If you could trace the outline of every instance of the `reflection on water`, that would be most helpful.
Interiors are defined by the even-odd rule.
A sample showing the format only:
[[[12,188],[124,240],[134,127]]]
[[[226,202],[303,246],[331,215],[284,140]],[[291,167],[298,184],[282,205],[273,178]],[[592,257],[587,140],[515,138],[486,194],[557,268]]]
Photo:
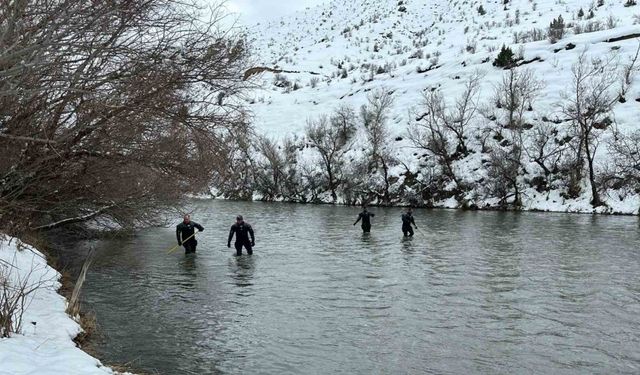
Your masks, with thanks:
[[[230,260],[229,263],[231,272],[231,276],[235,283],[239,287],[246,287],[254,285],[252,282],[255,264],[253,256],[244,255],[242,256],[237,256]]]
[[[175,281],[179,285],[183,287],[192,289],[196,287],[195,281],[197,278],[197,254],[187,254],[178,262],[182,270],[182,277]]]
[[[416,210],[414,215],[419,228],[411,239],[402,237],[399,209],[376,209],[371,234],[351,225],[359,210],[345,207],[194,201],[198,216],[193,218],[207,228],[199,234],[197,255],[165,254],[175,241],[173,228],[158,228],[139,233],[135,238],[97,242],[98,257],[85,285],[86,305],[96,312],[107,339],[98,345],[101,357],[108,362],[125,363],[132,361],[147,373],[180,374],[294,374],[551,373],[574,374],[597,373],[640,373],[640,262],[638,220],[634,217]],[[234,256],[235,250],[224,247],[229,226],[239,212],[255,227],[257,244],[254,255]],[[83,254],[87,244],[79,244],[77,251]]]

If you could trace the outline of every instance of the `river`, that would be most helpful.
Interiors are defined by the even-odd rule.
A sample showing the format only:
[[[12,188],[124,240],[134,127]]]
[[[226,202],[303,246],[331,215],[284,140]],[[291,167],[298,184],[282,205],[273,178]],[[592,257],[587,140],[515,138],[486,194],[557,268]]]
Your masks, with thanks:
[[[198,237],[198,255],[186,257],[182,249],[168,255],[165,251],[175,244],[175,228],[157,228],[140,231],[135,237],[94,242],[98,252],[84,288],[84,307],[95,312],[104,337],[96,344],[100,359],[113,363],[130,363],[147,373],[180,374],[536,374],[640,373],[640,230],[637,217],[626,217],[533,213],[415,210],[414,215],[419,229],[411,240],[402,239],[399,208],[373,208],[372,233],[364,236],[354,223],[359,209],[347,207],[208,201],[195,201],[192,219],[206,228]],[[226,236],[237,213],[254,226],[257,239],[254,255],[237,257],[226,246]],[[86,250],[88,243],[81,243],[61,255],[73,259]]]

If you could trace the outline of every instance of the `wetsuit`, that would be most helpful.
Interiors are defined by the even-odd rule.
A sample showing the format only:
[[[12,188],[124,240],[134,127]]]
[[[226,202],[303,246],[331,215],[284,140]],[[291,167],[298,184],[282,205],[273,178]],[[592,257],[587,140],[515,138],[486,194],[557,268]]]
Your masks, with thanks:
[[[369,233],[371,228],[370,218],[375,216],[375,214],[371,213],[366,210],[365,210],[359,214],[358,218],[354,224],[355,226],[361,219],[362,221],[361,227],[364,233]]]
[[[195,253],[197,244],[195,237],[196,236],[192,237],[185,242],[182,242],[182,240],[187,238],[194,234],[196,228],[201,232],[205,229],[200,225],[192,221],[191,220],[188,224],[183,222],[176,226],[176,232],[177,240],[179,245],[183,245],[185,249],[185,254],[191,253]]]
[[[241,256],[243,245],[246,249],[248,254],[251,255],[253,251],[252,252],[252,247],[255,246],[255,241],[254,232],[250,224],[243,222],[241,223],[236,223],[232,225],[230,231],[228,239],[228,247],[229,247],[234,234],[236,235],[235,247],[237,256]],[[249,241],[249,234],[251,238]]]
[[[411,225],[413,224],[415,226],[414,218],[413,218],[412,214],[408,213],[406,213],[402,215],[402,230],[405,237],[408,236],[412,236],[415,234]]]

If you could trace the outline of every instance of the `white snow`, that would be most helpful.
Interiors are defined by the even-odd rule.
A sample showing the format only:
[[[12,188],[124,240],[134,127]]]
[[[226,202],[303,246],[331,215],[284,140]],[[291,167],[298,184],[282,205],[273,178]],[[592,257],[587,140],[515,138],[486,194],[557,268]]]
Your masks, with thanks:
[[[345,104],[356,108],[365,103],[368,91],[381,87],[394,92],[394,105],[389,124],[391,134],[390,143],[399,159],[414,171],[418,170],[418,161],[406,136],[407,127],[415,122],[423,90],[440,87],[446,100],[452,102],[462,92],[465,79],[478,71],[484,75],[479,101],[487,103],[505,71],[491,65],[502,45],[509,46],[526,60],[537,58],[542,60],[522,66],[532,70],[537,78],[544,81],[544,87],[528,116],[532,121],[559,116],[560,101],[571,85],[571,69],[583,51],[589,57],[604,57],[612,54],[620,64],[626,64],[635,53],[639,40],[632,38],[611,43],[606,40],[640,32],[640,6],[624,7],[624,0],[605,0],[603,6],[579,0],[512,0],[505,6],[502,1],[335,0],[252,28],[253,46],[259,55],[258,65],[303,72],[296,74],[281,74],[293,82],[299,82],[300,89],[291,91],[275,86],[273,73],[263,73],[257,80],[261,88],[254,91],[249,101],[257,130],[275,139],[283,139],[292,135],[303,136],[306,122]],[[523,204],[525,209],[550,211],[593,212],[589,199],[589,187],[585,186],[583,197],[568,202],[556,192],[541,194],[532,189],[524,191]],[[615,104],[614,113],[617,129],[625,133],[639,128],[640,108],[640,76],[627,90],[627,102]],[[554,45],[548,40],[515,42],[514,34],[539,29],[546,31],[551,20],[561,14],[568,26],[566,35]],[[614,192],[603,197],[608,206],[597,211],[634,214],[638,213],[638,197],[633,195],[620,197]],[[455,165],[465,180],[475,182],[484,176],[477,153]],[[575,34],[576,25],[584,28],[589,23],[599,25],[600,31]],[[608,155],[603,145],[596,160],[599,167],[606,165]],[[385,73],[371,74],[367,65],[388,66]],[[308,164],[315,163],[311,152],[304,150],[302,155]],[[437,205],[443,207],[456,207],[460,204],[449,199]],[[340,78],[339,67],[347,70],[347,78]],[[319,78],[316,88],[309,85],[312,78]],[[440,66],[428,72],[417,73],[433,65]],[[526,168],[534,172],[538,167],[531,162]],[[487,13],[481,16],[477,9],[481,4]],[[581,7],[586,16],[576,17]],[[403,141],[393,141],[396,136],[404,137]],[[595,17],[586,19],[591,9]],[[482,119],[478,119],[476,127],[482,126]],[[352,154],[358,155],[357,143]],[[489,198],[478,206],[491,203]],[[572,43],[576,48],[565,49]],[[400,2],[406,11],[400,11]]]
[[[67,302],[64,297],[58,294],[60,273],[48,266],[44,255],[32,247],[21,242],[17,239],[0,235],[0,267],[5,275],[9,274],[8,280],[11,285],[15,285],[17,280],[27,280],[28,285],[42,284],[31,297],[23,316],[23,326],[21,332],[10,337],[0,339],[0,375],[41,374],[87,375],[94,374],[115,374],[111,369],[102,365],[99,361],[75,346],[73,338],[82,331],[77,322],[65,313]]]

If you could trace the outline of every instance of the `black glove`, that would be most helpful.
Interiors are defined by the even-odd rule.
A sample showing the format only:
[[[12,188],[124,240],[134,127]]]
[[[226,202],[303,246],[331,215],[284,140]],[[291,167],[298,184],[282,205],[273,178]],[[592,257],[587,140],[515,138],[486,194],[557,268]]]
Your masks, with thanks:
[[[255,246],[255,242],[253,240],[251,243],[251,246]]]
[[[355,223],[352,225],[355,226],[357,224]]]
[[[178,246],[182,246],[182,242],[180,241],[178,241]]]
[[[228,248],[232,247],[231,246],[230,242],[228,242],[227,245]]]

